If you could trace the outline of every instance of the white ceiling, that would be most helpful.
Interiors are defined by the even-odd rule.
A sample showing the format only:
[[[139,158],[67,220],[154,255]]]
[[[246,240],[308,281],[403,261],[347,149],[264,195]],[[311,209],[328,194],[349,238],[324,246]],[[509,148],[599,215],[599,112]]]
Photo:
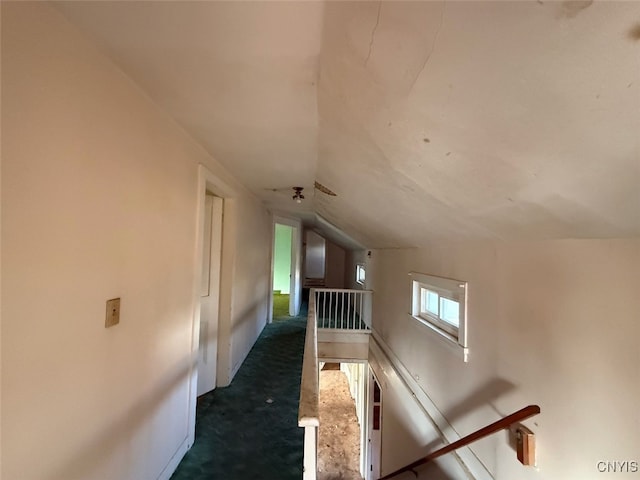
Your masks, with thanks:
[[[63,2],[56,5],[68,19],[86,32],[124,71],[272,209],[296,211],[287,187],[304,185],[307,198],[301,213],[316,212],[368,247],[418,246],[433,238],[492,238],[511,239],[625,237],[640,234],[640,2],[509,2]],[[312,195],[314,178],[336,192],[339,196]]]
[[[312,187],[316,172],[318,124],[317,100],[318,58],[321,46],[323,4],[319,3],[117,1],[113,2],[72,1],[55,3],[65,16],[88,34],[151,98],[171,115],[215,157],[250,189],[272,206],[291,207],[292,186]]]

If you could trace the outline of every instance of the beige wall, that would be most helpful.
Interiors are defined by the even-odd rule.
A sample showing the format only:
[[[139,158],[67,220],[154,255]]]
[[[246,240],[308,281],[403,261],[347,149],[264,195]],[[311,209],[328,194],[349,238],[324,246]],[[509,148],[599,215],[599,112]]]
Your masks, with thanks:
[[[327,239],[326,240],[326,254],[325,277],[325,286],[328,288],[344,288],[345,264],[345,250]]]
[[[345,276],[345,250],[321,235],[312,230],[306,230],[305,235],[306,241],[304,246],[305,250],[305,266],[311,267],[313,271],[319,271],[322,267],[322,262],[324,259],[324,287],[329,288],[344,288]],[[305,279],[308,278],[307,273],[308,267],[304,273]],[[321,254],[322,248],[324,246],[324,250]]]
[[[103,56],[48,5],[2,3],[2,459],[2,478],[27,480],[46,479],[156,479],[187,437],[194,302],[197,188],[197,165],[201,162],[236,191],[237,255],[235,259],[230,350],[231,366],[235,371],[265,323],[269,276],[270,217],[258,202]],[[105,299],[122,297],[121,325],[104,329]]]
[[[345,269],[344,276],[345,288],[363,290],[366,286],[366,281],[364,286],[356,281],[356,268],[358,264],[365,265],[365,270],[368,275],[368,272],[366,267],[367,261],[367,250],[345,250]]]
[[[640,402],[640,356],[637,344],[640,333],[640,240],[630,240],[576,240],[517,243],[480,242],[433,244],[423,249],[375,250],[368,273],[374,292],[374,328],[456,431],[462,436],[529,404],[540,404],[543,414],[525,422],[538,436],[538,468],[521,467],[509,445],[505,431],[475,444],[473,450],[497,480],[609,478],[597,471],[597,461],[636,461],[640,446],[637,407]],[[467,364],[410,317],[410,289],[409,270],[468,281],[468,339],[470,358]],[[383,433],[383,445],[396,445],[402,436],[395,431],[413,432],[412,419],[398,415],[392,402],[392,429]],[[411,434],[405,434],[403,442],[411,441]],[[390,468],[395,462],[383,459]],[[404,451],[417,447],[406,444]],[[621,479],[633,474],[618,474]]]

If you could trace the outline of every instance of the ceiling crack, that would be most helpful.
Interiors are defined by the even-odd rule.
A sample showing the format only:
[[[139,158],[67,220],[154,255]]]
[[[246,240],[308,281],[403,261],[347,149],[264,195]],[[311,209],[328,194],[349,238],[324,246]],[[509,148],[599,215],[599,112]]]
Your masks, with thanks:
[[[446,6],[446,1],[444,1],[442,5],[439,27],[437,29],[433,39],[431,48],[429,52],[425,58],[423,63],[420,69],[414,79],[409,90],[411,91],[415,85],[419,77],[420,77],[429,61],[435,49],[440,32],[443,26],[445,10]]]
[[[366,67],[369,60],[371,56],[372,52],[373,43],[374,43],[375,34],[379,24],[382,4],[382,0],[378,1],[378,8],[376,22],[371,32],[371,34],[368,53],[364,63],[365,67]]]

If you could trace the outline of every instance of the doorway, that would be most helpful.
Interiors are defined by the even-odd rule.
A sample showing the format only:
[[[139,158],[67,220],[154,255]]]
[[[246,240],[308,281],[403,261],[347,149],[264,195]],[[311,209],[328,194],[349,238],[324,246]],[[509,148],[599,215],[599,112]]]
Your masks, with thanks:
[[[237,247],[237,191],[224,180],[214,174],[201,163],[198,167],[197,200],[196,241],[194,250],[193,289],[193,315],[189,380],[188,435],[180,448],[184,453],[192,446],[195,440],[196,408],[199,395],[218,386],[226,386],[230,384],[233,373],[231,358],[231,345],[234,265]],[[211,232],[211,243],[205,247],[208,236],[207,232]],[[204,306],[213,316],[201,312]],[[204,285],[208,285],[209,296],[203,296],[206,292]],[[206,328],[201,326],[202,319],[207,322]],[[216,252],[207,261],[210,252]],[[207,271],[210,275],[204,280]],[[207,379],[200,380],[201,375]]]
[[[299,314],[302,300],[301,291],[302,240],[301,233],[302,225],[300,220],[279,216],[274,216],[273,227],[271,267],[272,267],[271,280],[271,291],[269,315],[269,322],[275,318],[284,319]]]
[[[291,280],[294,275],[293,266],[295,261],[292,257],[293,239],[293,227],[284,224],[276,223],[274,233],[273,270],[273,318],[281,318],[291,316],[291,307],[290,309],[292,287]]]
[[[198,358],[198,372],[197,397],[216,388],[219,327],[220,279],[222,253],[223,199],[207,191],[205,198],[202,263],[201,276],[200,307],[200,323]]]
[[[382,419],[382,394],[380,386],[372,370],[369,368],[369,385],[368,408],[368,447],[367,456],[369,464],[367,470],[366,480],[377,480],[380,476],[381,437]]]

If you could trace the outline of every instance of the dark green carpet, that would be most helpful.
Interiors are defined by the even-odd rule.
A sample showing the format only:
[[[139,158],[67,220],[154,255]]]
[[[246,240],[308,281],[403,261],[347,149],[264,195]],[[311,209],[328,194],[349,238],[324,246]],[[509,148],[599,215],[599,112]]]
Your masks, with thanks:
[[[199,399],[196,417],[196,437],[194,445],[184,458],[171,480],[290,480],[300,480],[302,476],[303,448],[303,429],[297,426],[301,368],[304,345],[306,314],[305,308],[301,316],[267,325],[230,386],[225,388],[219,388]]]

